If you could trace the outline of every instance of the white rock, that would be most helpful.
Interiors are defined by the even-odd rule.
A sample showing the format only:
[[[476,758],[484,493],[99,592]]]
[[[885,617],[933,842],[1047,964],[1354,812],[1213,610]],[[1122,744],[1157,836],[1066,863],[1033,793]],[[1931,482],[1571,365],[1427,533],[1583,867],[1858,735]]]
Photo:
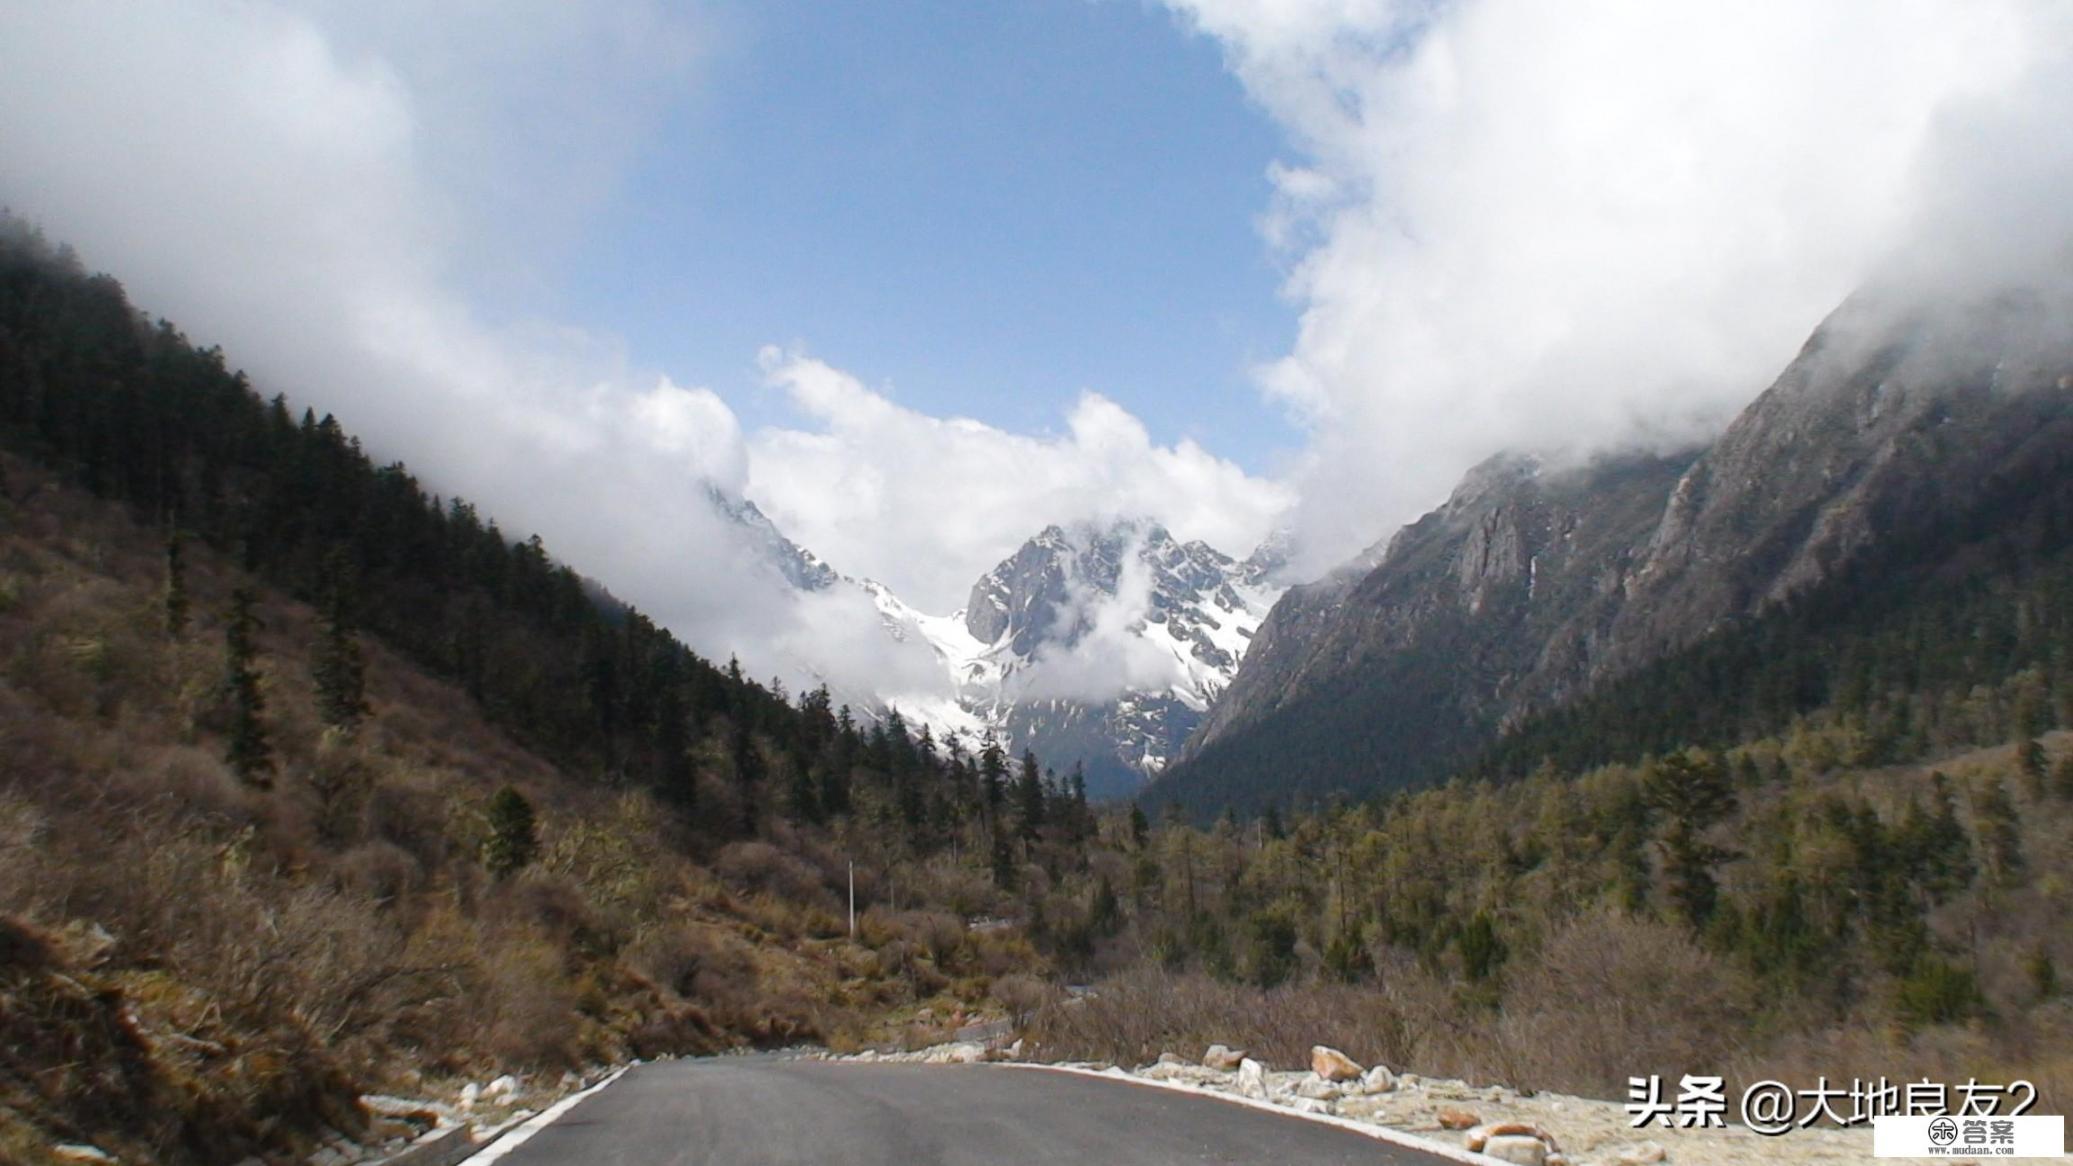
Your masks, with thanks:
[[[516,1077],[509,1075],[503,1075],[490,1082],[485,1091],[486,1095],[492,1098],[509,1100],[518,1097],[523,1091],[523,1087]]]
[[[1362,1075],[1359,1085],[1360,1092],[1368,1095],[1395,1091],[1399,1084],[1398,1078],[1390,1069],[1382,1065],[1375,1065]]]
[[[1298,1097],[1289,1103],[1290,1107],[1299,1112],[1313,1114],[1330,1115],[1333,1111],[1333,1105],[1328,1101],[1306,1097]]]
[[[89,1163],[116,1163],[117,1159],[99,1148],[88,1144],[59,1144],[52,1148],[53,1155],[63,1161]]]
[[[1651,1164],[1664,1162],[1668,1156],[1664,1146],[1652,1140],[1624,1147],[1617,1151],[1614,1161],[1620,1166],[1647,1166]]]
[[[1296,1087],[1296,1092],[1299,1097],[1320,1100],[1335,1100],[1342,1095],[1340,1087],[1313,1073],[1305,1077]]]
[[[1264,1066],[1251,1058],[1242,1058],[1237,1072],[1236,1085],[1237,1092],[1243,1096],[1264,1100],[1268,1097]]]
[[[1160,1065],[1166,1065],[1179,1066],[1189,1064],[1186,1060],[1177,1055],[1170,1052],[1162,1052],[1155,1062]]]
[[[1547,1148],[1539,1139],[1525,1135],[1500,1135],[1491,1137],[1483,1146],[1481,1153],[1489,1157],[1518,1166],[1546,1166]]]
[[[1234,1050],[1222,1044],[1212,1044],[1205,1053],[1202,1063],[1207,1067],[1227,1072],[1236,1070],[1246,1055],[1243,1050]]]
[[[460,1096],[460,1104],[463,1109],[472,1109],[479,1100],[482,1094],[482,1089],[478,1084],[470,1082],[461,1089]]]

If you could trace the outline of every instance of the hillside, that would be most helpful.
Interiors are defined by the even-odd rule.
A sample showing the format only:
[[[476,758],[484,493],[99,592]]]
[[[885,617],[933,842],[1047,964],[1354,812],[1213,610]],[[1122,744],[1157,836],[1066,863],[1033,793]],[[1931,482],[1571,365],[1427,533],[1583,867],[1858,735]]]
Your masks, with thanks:
[[[1270,615],[1233,683],[1148,798],[1180,801],[1196,812],[1405,788],[1468,768],[1503,735],[1657,664],[1627,690],[1666,716],[1694,716],[1712,700],[1738,709],[1756,692],[1776,704],[1777,665],[1749,649],[1753,623],[1798,610],[1790,640],[1794,659],[1846,651],[1842,621],[1857,628],[1873,609],[1905,625],[1917,584],[1938,580],[2007,587],[2060,545],[2068,518],[2059,484],[2073,441],[2073,352],[2057,300],[2025,294],[1904,313],[1867,295],[1838,309],[1773,385],[1702,452],[1665,458],[1625,457],[1570,468],[1512,456],[1476,469],[1446,504],[1331,580],[1291,591]],[[1766,679],[1677,655],[1704,641],[1766,673]],[[1705,667],[1703,682],[1663,699],[1667,676]],[[1782,700],[1788,715],[1826,702],[1821,688]],[[1658,720],[1646,713],[1620,727],[1630,738]],[[1997,682],[2004,675],[1984,666],[1969,681]],[[1690,743],[1674,728],[1650,745]]]
[[[43,1161],[54,1143],[89,1143],[130,1162],[298,1161],[332,1136],[381,1137],[356,1097],[377,1088],[426,1096],[509,1070],[548,1082],[584,1064],[749,1045],[925,1039],[1036,990],[1026,974],[1082,958],[1097,888],[1087,866],[1088,812],[1027,760],[944,752],[894,722],[863,730],[816,692],[791,700],[712,664],[464,503],[426,497],[402,466],[377,466],[339,424],[261,400],[220,355],[136,314],[117,285],[8,219],[0,244],[0,693],[0,1015],[10,1055],[0,1069],[0,1160]],[[851,938],[840,898],[853,862],[861,920]],[[1029,928],[967,929],[980,915],[1032,921]]]

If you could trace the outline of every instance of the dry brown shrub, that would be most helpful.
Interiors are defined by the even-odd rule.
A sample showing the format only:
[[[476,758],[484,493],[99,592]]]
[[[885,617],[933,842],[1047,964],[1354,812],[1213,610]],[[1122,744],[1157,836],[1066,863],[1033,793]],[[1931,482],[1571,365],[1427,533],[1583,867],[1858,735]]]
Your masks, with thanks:
[[[569,1068],[577,1062],[579,1026],[572,992],[563,975],[561,951],[547,944],[513,937],[485,956],[486,982],[472,1006],[487,1021],[482,1040],[484,1050],[501,1063],[544,1069]]]
[[[731,885],[746,891],[768,893],[793,901],[831,908],[833,897],[823,882],[820,871],[766,842],[744,841],[729,844],[720,850],[713,862],[713,869]]]
[[[1552,934],[1537,956],[1516,970],[1507,987],[1502,1013],[1491,1033],[1496,1046],[1487,1053],[1498,1077],[1518,1086],[1610,1097],[1622,1095],[1628,1076],[1659,1074],[1674,1080],[1703,1066],[1722,1066],[1735,1052],[1748,1010],[1735,971],[1701,947],[1680,927],[1605,910],[1581,916]]]

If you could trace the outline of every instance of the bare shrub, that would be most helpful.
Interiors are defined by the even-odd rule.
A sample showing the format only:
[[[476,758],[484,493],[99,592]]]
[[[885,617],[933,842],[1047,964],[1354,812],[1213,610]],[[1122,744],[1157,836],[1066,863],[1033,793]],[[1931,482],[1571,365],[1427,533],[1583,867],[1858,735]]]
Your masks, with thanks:
[[[1600,1096],[1617,1096],[1629,1076],[1659,1074],[1673,1079],[1697,1065],[1722,1065],[1733,1051],[1738,1018],[1747,1014],[1732,986],[1737,976],[1679,927],[1604,910],[1575,919],[1549,937],[1538,957],[1513,976],[1494,1035],[1500,1076],[1516,1085]]]
[[[746,841],[729,844],[720,850],[713,864],[715,871],[731,885],[744,890],[771,894],[800,903],[832,904],[832,897],[822,881],[821,874],[811,866],[765,842]]]
[[[1054,987],[1031,976],[1015,974],[1002,977],[994,982],[991,989],[991,997],[1008,1012],[1011,1026],[1018,1031],[1025,1029],[1037,1011],[1058,998],[1059,994]]]

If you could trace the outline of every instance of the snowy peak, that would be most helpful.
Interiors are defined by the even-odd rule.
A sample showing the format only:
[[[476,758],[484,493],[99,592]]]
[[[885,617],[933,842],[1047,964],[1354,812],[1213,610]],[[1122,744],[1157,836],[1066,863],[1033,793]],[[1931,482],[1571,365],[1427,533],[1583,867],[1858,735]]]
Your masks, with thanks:
[[[732,495],[710,483],[707,488],[708,499],[721,515],[742,529],[752,550],[760,561],[777,571],[786,582],[798,590],[811,592],[826,590],[842,580],[842,576],[812,552],[794,543],[750,500]]]

